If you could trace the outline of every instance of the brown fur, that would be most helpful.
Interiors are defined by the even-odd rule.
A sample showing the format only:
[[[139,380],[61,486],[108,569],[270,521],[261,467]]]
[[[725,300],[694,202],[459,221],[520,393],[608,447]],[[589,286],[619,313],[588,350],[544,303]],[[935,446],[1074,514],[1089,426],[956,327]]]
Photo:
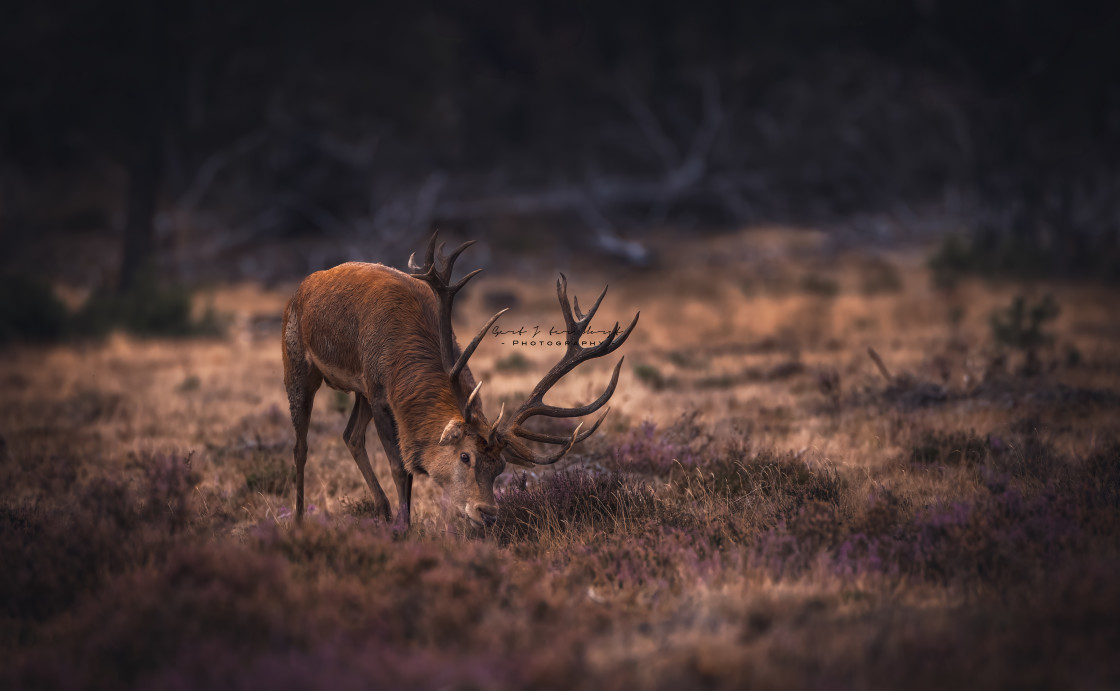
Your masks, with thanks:
[[[486,453],[487,423],[477,402],[472,416],[466,416],[451,387],[440,355],[438,301],[425,282],[380,264],[352,262],[312,274],[303,281],[285,309],[283,329],[283,357],[286,387],[297,439],[295,447],[297,517],[302,517],[306,435],[315,393],[324,380],[330,387],[356,394],[356,402],[344,438],[369,487],[379,512],[387,519],[391,516],[388,501],[373,473],[364,447],[368,422],[373,421],[389,460],[399,499],[398,520],[407,526],[413,474],[430,474],[446,491],[452,503],[474,523],[489,522],[496,513],[492,481],[505,467],[498,454]],[[460,375],[461,388],[470,391],[475,382],[467,367]],[[459,433],[439,442],[450,423]],[[469,464],[460,460],[464,453],[470,457]]]

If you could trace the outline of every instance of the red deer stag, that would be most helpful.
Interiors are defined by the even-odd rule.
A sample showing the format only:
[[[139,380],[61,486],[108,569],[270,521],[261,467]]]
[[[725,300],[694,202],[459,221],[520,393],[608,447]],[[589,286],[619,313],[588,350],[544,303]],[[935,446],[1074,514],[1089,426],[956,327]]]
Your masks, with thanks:
[[[566,325],[566,353],[507,419],[503,409],[492,424],[483,414],[478,385],[466,363],[492,325],[506,310],[493,315],[464,350],[459,348],[453,333],[451,316],[454,297],[480,269],[451,284],[454,262],[474,241],[465,243],[445,258],[433,235],[422,268],[410,257],[411,275],[380,264],[351,262],[307,276],[287,305],[282,325],[284,376],[295,433],[296,520],[302,520],[308,427],[315,393],[324,381],[333,389],[357,394],[343,437],[374,498],[377,512],[388,522],[391,507],[372,469],[365,447],[367,427],[372,419],[386,454],[398,494],[398,524],[408,527],[413,475],[428,474],[444,491],[450,503],[476,526],[492,525],[498,515],[492,484],[508,462],[525,467],[555,463],[598,429],[609,410],[581,434],[582,422],[569,437],[530,430],[522,426],[532,416],[579,417],[597,411],[610,399],[617,385],[622,359],[615,367],[608,387],[596,400],[578,407],[559,407],[544,403],[544,395],[565,375],[582,362],[611,353],[623,344],[638,321],[638,314],[624,331],[616,324],[607,337],[594,346],[582,347],[581,341],[606,292],[606,288],[585,315],[576,299],[574,314],[567,296],[566,278],[561,273],[556,289]],[[560,445],[552,455],[539,455],[525,441]]]

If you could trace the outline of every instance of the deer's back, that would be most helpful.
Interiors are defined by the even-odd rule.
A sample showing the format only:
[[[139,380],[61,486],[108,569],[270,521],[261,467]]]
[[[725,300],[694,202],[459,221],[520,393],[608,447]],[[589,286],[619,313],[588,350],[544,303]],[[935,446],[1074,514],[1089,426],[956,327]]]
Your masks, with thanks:
[[[322,373],[328,385],[348,392],[391,386],[393,374],[433,368],[440,372],[437,302],[427,285],[395,269],[379,264],[352,262],[311,274],[302,282],[285,310],[284,333],[286,352],[303,356]]]

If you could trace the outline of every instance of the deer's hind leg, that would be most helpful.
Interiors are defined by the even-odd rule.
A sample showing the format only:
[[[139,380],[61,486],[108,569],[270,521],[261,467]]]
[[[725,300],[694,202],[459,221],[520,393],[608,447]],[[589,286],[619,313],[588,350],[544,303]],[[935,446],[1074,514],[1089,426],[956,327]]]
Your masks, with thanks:
[[[292,353],[290,344],[286,344],[284,355],[285,384],[289,401],[291,417],[296,436],[294,451],[296,495],[296,520],[301,523],[304,511],[304,474],[308,451],[307,436],[315,395],[322,382],[322,374],[303,358],[301,353]]]
[[[350,418],[343,436],[345,442],[360,470],[373,496],[376,511],[387,523],[390,519],[391,515],[389,502],[375,475],[365,448],[368,426],[373,416],[373,412],[370,403],[362,393],[355,393],[356,399]]]

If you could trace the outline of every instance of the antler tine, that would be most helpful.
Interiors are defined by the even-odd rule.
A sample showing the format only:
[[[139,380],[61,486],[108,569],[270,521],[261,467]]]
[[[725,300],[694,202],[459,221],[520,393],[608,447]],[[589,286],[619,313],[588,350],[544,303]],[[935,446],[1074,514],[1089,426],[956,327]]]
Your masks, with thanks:
[[[591,347],[583,347],[580,342],[607,292],[605,288],[585,315],[580,308],[577,299],[573,305],[568,301],[566,276],[561,272],[557,281],[557,295],[566,326],[567,347],[564,355],[534,388],[527,399],[497,431],[506,445],[513,462],[529,464],[546,464],[561,459],[574,444],[586,439],[597,430],[609,411],[603,413],[591,428],[581,435],[578,428],[571,438],[527,430],[522,425],[529,418],[540,415],[552,417],[577,417],[596,412],[609,401],[616,389],[624,359],[620,359],[614,368],[609,384],[599,397],[586,405],[570,407],[553,406],[545,403],[543,398],[558,381],[582,362],[612,353],[625,342],[637,324],[640,312],[623,331],[617,321],[605,339]],[[551,444],[564,444],[566,448],[557,454],[541,459],[521,439]]]
[[[438,236],[438,231],[435,231],[431,237],[425,250],[425,261],[423,265],[417,264],[415,260],[416,252],[411,253],[408,262],[408,268],[413,271],[412,276],[433,283],[436,277],[435,260],[436,243]]]
[[[575,306],[580,323],[589,323],[598,309],[610,286],[605,286],[603,290],[598,297],[586,315],[578,314],[578,300],[576,300]]]
[[[639,311],[628,326],[612,340],[611,345],[604,351],[603,355],[611,353],[623,344],[631,333],[639,320],[640,315],[640,311]],[[616,321],[616,333],[618,325]]]
[[[603,290],[586,314],[581,312],[577,297],[573,296],[574,308],[569,304],[567,296],[567,278],[562,272],[557,282],[558,299],[569,331],[578,330],[580,337],[584,333],[606,294],[609,286],[605,286]]]
[[[624,359],[624,357],[619,360],[614,369],[609,385],[597,399],[583,406],[571,407],[554,406],[543,403],[543,397],[533,397],[511,417],[511,429],[515,434],[521,429],[520,425],[529,418],[539,415],[551,417],[578,417],[592,413],[598,410],[611,398],[617,385],[620,372]]]
[[[552,465],[567,455],[576,442],[587,437],[579,434],[583,425],[582,421],[572,433],[571,437],[560,442],[567,445],[556,453],[550,456],[539,456],[523,443],[516,439],[508,440],[506,450],[511,461],[518,465],[526,466],[537,465]]]
[[[445,265],[446,261],[446,256],[443,249],[447,246],[445,241],[441,241],[436,248],[433,259],[433,265],[438,272],[440,265]]]
[[[452,252],[444,261],[445,270],[448,282],[450,279],[453,267],[455,262],[461,253],[476,243],[473,239],[465,242]]]
[[[430,239],[425,252],[425,263],[423,267],[417,266],[415,260],[415,253],[410,257],[409,266],[414,272],[412,276],[428,283],[439,301],[439,330],[441,358],[448,373],[453,389],[462,397],[467,391],[461,391],[459,376],[470,355],[478,345],[485,332],[492,324],[496,317],[489,322],[466,350],[457,358],[451,314],[455,295],[482,269],[472,271],[455,284],[451,283],[455,262],[465,250],[476,243],[472,240],[466,241],[448,255],[443,254],[446,244],[438,241],[438,230]]]
[[[599,357],[612,353],[625,342],[636,325],[640,316],[640,310],[625,330],[621,330],[618,321],[614,326],[609,334],[603,341],[587,350],[591,353],[588,357]]]
[[[637,322],[639,313],[624,332],[619,333],[619,325],[616,323],[610,334],[600,343],[589,348],[581,347],[580,341],[605,294],[605,290],[585,317],[577,323],[572,315],[566,292],[566,278],[562,273],[557,283],[558,297],[568,328],[566,353],[533,390],[528,399],[511,418],[511,424],[519,424],[534,414],[545,414],[551,416],[574,416],[579,414],[563,415],[561,411],[576,410],[549,406],[543,403],[543,396],[564,376],[582,362],[608,354],[619,347],[630,334]],[[538,410],[541,412],[525,414],[530,410]]]
[[[568,441],[567,435],[554,435],[523,429],[517,429],[514,434],[524,439],[537,442],[555,444],[562,444]],[[610,411],[609,407],[596,421],[589,429],[585,431],[576,439],[576,443],[582,442],[591,436],[595,432],[605,419]]]
[[[425,251],[425,261],[423,267],[415,263],[415,251],[410,256],[408,264],[409,268],[420,273],[413,276],[429,280],[436,279],[445,286],[449,284],[455,261],[463,251],[476,243],[473,239],[465,242],[448,255],[443,254],[447,243],[441,242],[437,243],[439,231],[435,231],[430,239]]]
[[[434,261],[438,236],[438,230],[432,233],[433,234],[426,249],[425,256],[425,263],[424,268],[430,270],[434,270],[435,266],[435,261]]]
[[[567,288],[567,278],[561,271],[557,280],[557,293],[562,312],[569,336],[577,325],[575,320],[572,316],[572,312],[566,292]]]
[[[484,270],[480,268],[469,273],[461,279],[457,283],[450,287],[450,292],[456,293],[472,278]]]
[[[563,317],[564,317],[567,329],[569,335],[578,330],[582,333],[581,326],[585,326],[581,320],[577,320],[573,315],[573,311],[567,295],[567,280],[565,275],[561,272],[557,281],[557,294]]]
[[[560,379],[585,361],[609,354],[623,343],[624,338],[618,339],[619,327],[618,322],[605,339],[599,343],[588,348],[582,347],[579,343],[586,328],[586,324],[566,336],[569,340],[567,350],[564,356],[537,385],[533,390],[529,398],[519,411],[534,407],[543,406],[543,397]],[[550,410],[562,410],[551,406],[545,406]],[[631,323],[630,330],[636,323],[636,319]],[[629,337],[629,328],[624,336]]]
[[[467,362],[483,338],[490,328],[509,308],[505,308],[491,317],[462,352],[449,372],[449,376],[452,382],[456,381]]]
[[[500,428],[500,425],[504,415],[505,402],[503,401],[501,405],[501,408],[497,417],[491,425],[489,430],[486,435],[486,444],[493,444],[496,440],[496,434]]]
[[[482,271],[481,267],[471,272],[454,284],[451,281],[455,262],[464,251],[477,242],[473,240],[465,242],[457,248],[448,256],[444,255],[445,243],[440,242],[437,248],[435,244],[436,235],[433,235],[426,252],[426,264],[422,267],[415,264],[415,253],[411,254],[408,265],[410,269],[420,273],[412,273],[414,277],[427,281],[439,295],[448,294],[453,295],[463,288],[469,280]]]
[[[561,359],[540,381],[531,393],[528,399],[511,419],[511,423],[519,423],[526,418],[520,416],[523,411],[543,404],[543,397],[556,382],[580,363],[593,356],[590,351],[596,348],[585,349],[580,345],[580,341],[587,327],[587,323],[577,323],[572,314],[571,307],[566,294],[567,280],[562,272],[557,282],[557,294],[566,326],[565,338],[567,345],[565,354]]]
[[[466,407],[468,410],[478,394],[482,386],[483,381],[479,381],[474,388],[468,398],[466,403]]]
[[[469,423],[473,417],[472,410],[472,406],[481,389],[483,382],[479,381],[469,395],[463,408],[464,419]]]

